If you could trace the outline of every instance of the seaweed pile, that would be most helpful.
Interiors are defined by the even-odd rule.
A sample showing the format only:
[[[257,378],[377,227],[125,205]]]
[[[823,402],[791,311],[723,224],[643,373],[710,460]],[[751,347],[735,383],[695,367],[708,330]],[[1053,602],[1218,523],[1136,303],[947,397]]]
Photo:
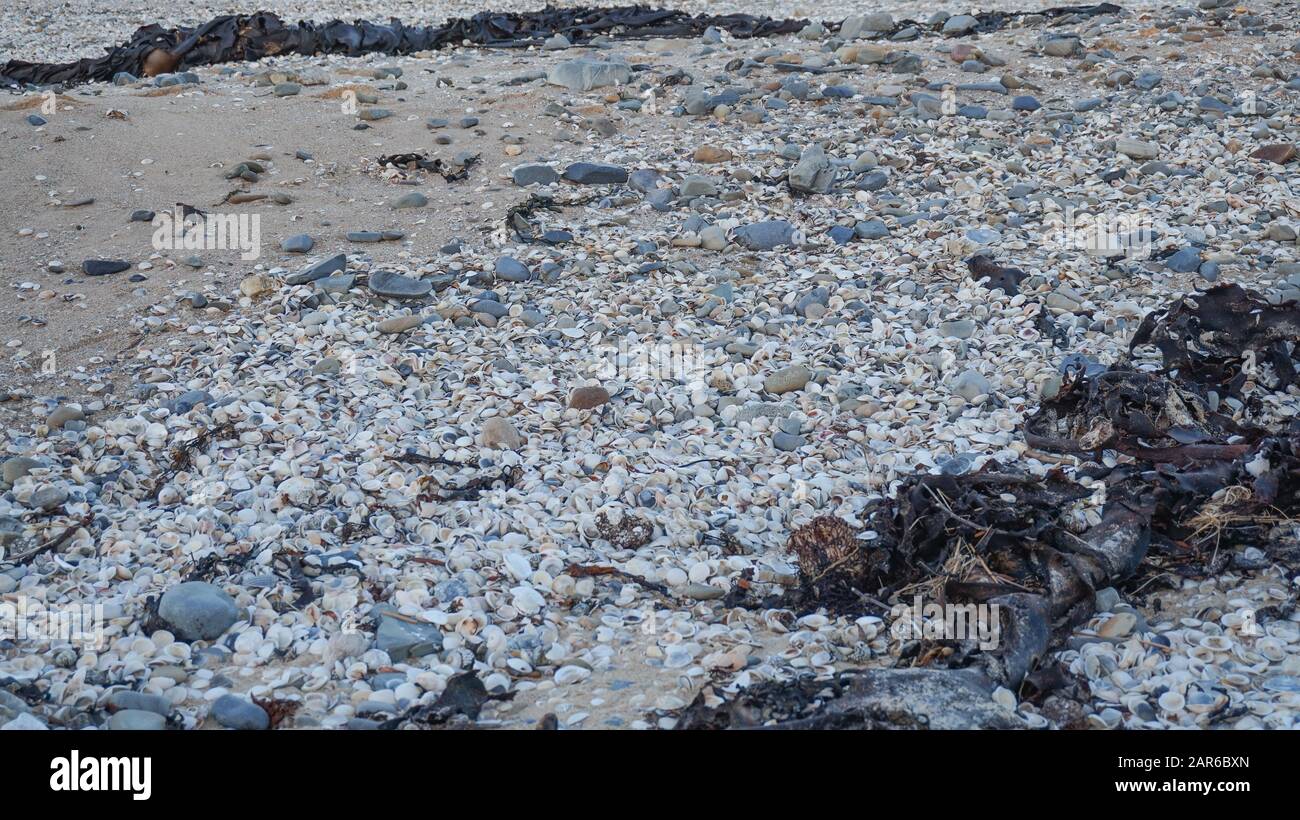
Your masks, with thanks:
[[[276,55],[344,54],[354,56],[374,52],[401,55],[467,44],[491,47],[526,47],[540,44],[548,37],[561,33],[576,45],[598,36],[623,39],[698,36],[711,26],[743,39],[795,33],[807,25],[807,20],[770,18],[746,14],[704,15],[639,6],[606,7],[546,8],[538,12],[510,13],[485,11],[467,18],[452,18],[440,25],[409,25],[394,19],[385,24],[366,21],[289,24],[271,12],[219,16],[198,27],[165,28],[157,23],[139,28],[128,42],[107,49],[104,56],[59,64],[9,60],[0,70],[0,85],[13,87],[107,81],[119,72],[146,77],[204,65],[255,60]],[[1033,14],[1049,19],[1073,15],[1081,18],[1121,12],[1119,6],[1103,3],[1089,6],[1067,6],[1035,12],[995,12],[978,14],[971,34],[1001,29],[1013,19]],[[934,31],[937,27],[906,20],[897,22],[894,32],[909,27]],[[888,37],[892,32],[880,32],[878,37]]]
[[[1257,545],[1274,561],[1296,564],[1295,543],[1272,536],[1276,528],[1300,515],[1300,425],[1267,426],[1267,403],[1297,380],[1294,357],[1300,338],[1300,305],[1273,303],[1232,283],[1182,298],[1144,318],[1131,340],[1127,361],[1100,372],[1071,369],[1058,395],[1044,401],[1025,423],[1025,441],[1040,450],[1082,457],[1086,462],[1071,475],[1059,467],[1040,477],[993,461],[974,474],[914,476],[864,514],[872,540],[863,540],[841,520],[825,516],[792,533],[789,547],[798,559],[802,584],[796,607],[846,614],[878,614],[881,604],[921,590],[940,603],[999,605],[1002,641],[986,652],[965,641],[922,642],[910,657],[920,669],[876,670],[836,684],[838,693],[819,690],[817,708],[772,707],[780,684],[754,688],[716,710],[694,703],[683,725],[714,728],[770,722],[825,726],[911,725],[933,699],[925,695],[926,673],[937,674],[951,686],[1019,688],[1069,632],[1092,614],[1095,591],[1150,573],[1206,578],[1229,566],[1232,546]],[[912,693],[914,709],[891,724],[880,708],[901,686]],[[1139,369],[1134,356],[1147,344],[1160,350],[1163,369]],[[1084,507],[1101,502],[1100,520],[1087,517]]]

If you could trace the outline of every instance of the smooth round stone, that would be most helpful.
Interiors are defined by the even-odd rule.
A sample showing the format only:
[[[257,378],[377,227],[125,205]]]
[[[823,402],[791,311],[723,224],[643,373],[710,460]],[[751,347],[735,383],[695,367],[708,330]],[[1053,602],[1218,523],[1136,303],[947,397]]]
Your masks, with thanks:
[[[519,450],[523,444],[520,434],[509,420],[503,417],[497,416],[485,420],[482,425],[480,433],[480,446],[492,449]]]
[[[163,716],[155,712],[132,709],[127,709],[114,713],[105,724],[109,730],[141,731],[159,731],[166,729],[166,720]]]
[[[314,246],[314,240],[308,234],[298,234],[284,239],[281,243],[281,251],[288,253],[305,253],[310,251]]]
[[[423,194],[417,191],[412,191],[394,198],[389,203],[391,208],[396,209],[409,209],[425,207],[428,203],[428,198]]]
[[[806,443],[802,436],[794,435],[784,431],[778,431],[773,436],[773,444],[776,449],[786,452],[790,452],[798,449]]]
[[[60,485],[52,487],[43,487],[33,492],[29,499],[29,506],[34,509],[39,509],[47,512],[57,509],[66,501],[69,495],[68,490]]]
[[[597,385],[575,388],[570,395],[568,405],[572,409],[586,410],[593,409],[602,405],[610,400],[610,396],[607,390],[603,387]]]
[[[215,401],[213,396],[205,390],[190,390],[169,401],[165,405],[171,413],[183,415],[193,410],[196,406],[203,405],[211,406]]]
[[[703,583],[688,583],[684,591],[686,596],[695,600],[715,600],[725,597],[726,594],[724,590],[718,587]]]
[[[977,370],[969,369],[960,374],[953,384],[953,391],[968,401],[972,401],[980,395],[989,395],[992,391],[992,385]]]
[[[945,337],[963,339],[968,339],[973,335],[976,329],[975,323],[970,320],[957,320],[940,323],[939,330]]]
[[[83,272],[88,276],[103,276],[121,272],[130,269],[131,263],[124,260],[111,260],[93,259],[91,260],[85,260],[82,265]]]
[[[566,167],[563,178],[576,184],[587,185],[621,184],[627,182],[629,177],[627,170],[617,165],[600,163],[576,162]]]
[[[127,690],[119,690],[110,694],[106,702],[109,707],[115,711],[132,710],[151,712],[164,716],[169,715],[172,710],[170,702],[165,698],[161,696]]]
[[[395,334],[404,332],[420,325],[425,320],[421,315],[407,315],[389,318],[377,323],[376,328],[379,332],[387,334]]]
[[[67,405],[61,405],[54,410],[47,418],[47,425],[52,429],[61,429],[67,422],[84,420],[85,416],[84,412],[78,408]]]
[[[522,263],[511,257],[501,257],[495,262],[494,272],[501,279],[512,282],[527,282],[530,277],[529,269]]]
[[[767,392],[775,394],[782,394],[802,389],[813,376],[812,370],[802,365],[793,365],[781,369],[767,376],[764,382],[764,388]]]
[[[30,474],[32,469],[38,468],[42,465],[38,460],[23,456],[17,456],[6,459],[0,467],[0,482],[10,486],[20,479]]]
[[[379,270],[371,273],[368,282],[369,289],[376,294],[387,298],[400,299],[420,298],[428,295],[432,290],[432,283],[426,280],[411,278],[391,271]]]
[[[1200,252],[1191,246],[1180,250],[1166,259],[1165,264],[1168,269],[1178,272],[1189,273],[1197,270],[1202,266]]]
[[[176,636],[184,641],[213,640],[221,635],[239,618],[240,612],[233,599],[222,589],[206,582],[192,581],[179,584],[169,589],[162,597],[158,611],[159,616],[169,625]]]
[[[209,716],[213,718],[222,726],[228,729],[261,731],[269,728],[269,716],[265,710],[248,700],[233,694],[226,694],[217,699],[210,708]]]

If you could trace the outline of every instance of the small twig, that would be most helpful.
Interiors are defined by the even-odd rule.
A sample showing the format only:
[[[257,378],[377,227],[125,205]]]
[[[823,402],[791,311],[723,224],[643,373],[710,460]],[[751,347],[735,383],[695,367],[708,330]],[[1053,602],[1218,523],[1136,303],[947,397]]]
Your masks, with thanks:
[[[93,519],[91,514],[87,513],[77,524],[69,527],[53,539],[24,553],[19,554],[11,558],[5,559],[5,563],[20,564],[25,563],[40,553],[57,548],[70,539],[77,530],[83,527],[88,527]]]

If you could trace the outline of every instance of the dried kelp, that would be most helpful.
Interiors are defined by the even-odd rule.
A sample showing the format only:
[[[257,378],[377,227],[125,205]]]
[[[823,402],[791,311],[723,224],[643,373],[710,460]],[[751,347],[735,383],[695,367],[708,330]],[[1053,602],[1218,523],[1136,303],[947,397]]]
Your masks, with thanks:
[[[703,692],[682,712],[676,729],[928,729],[1017,728],[1015,719],[990,699],[995,684],[976,670],[941,670],[891,669],[841,675],[829,682],[804,678],[791,683],[763,682],[716,708],[706,706]]]
[[[467,18],[451,18],[441,25],[407,25],[395,19],[383,24],[368,21],[289,24],[270,12],[219,16],[200,26],[168,29],[156,24],[139,28],[128,42],[109,48],[104,56],[63,64],[45,64],[11,60],[0,71],[0,85],[72,83],[110,80],[118,71],[146,77],[203,65],[254,60],[276,55],[344,54],[354,56],[368,53],[407,54],[467,43],[496,47],[525,47],[538,44],[554,34],[564,34],[571,42],[580,43],[597,36],[637,37],[697,36],[712,25],[737,37],[757,37],[796,32],[806,23],[798,20],[780,20],[743,14],[692,16],[684,12],[629,6],[613,8],[553,8],[523,13],[483,12]]]
[[[1019,291],[1019,284],[1028,275],[1017,268],[1000,266],[994,260],[982,255],[976,255],[969,258],[966,262],[972,278],[977,281],[981,281],[990,289],[1001,289],[1008,295],[1017,295]]]
[[[0,86],[65,84],[110,80],[118,71],[146,77],[211,64],[248,61],[285,54],[408,54],[467,43],[493,47],[528,47],[560,33],[577,45],[598,36],[613,38],[693,37],[713,26],[741,39],[799,32],[808,21],[741,14],[692,16],[682,11],[625,6],[610,8],[574,7],[519,13],[485,11],[468,18],[452,18],[440,25],[408,25],[394,19],[385,24],[366,21],[288,24],[271,12],[219,16],[197,27],[165,28],[157,24],[140,27],[128,42],[105,49],[106,55],[63,64],[9,60],[0,71]],[[1033,12],[994,12],[975,15],[977,24],[968,33],[983,33],[1002,28],[1014,19],[1088,17],[1121,12],[1118,6],[1104,3],[1090,6],[1068,6]],[[939,27],[904,19],[885,37],[909,27],[935,31]]]
[[[1233,284],[1184,298],[1146,317],[1131,340],[1130,359],[1142,345],[1153,344],[1163,356],[1163,370],[1144,370],[1132,359],[1109,368],[1072,368],[1057,395],[1044,401],[1025,423],[1025,440],[1037,449],[1088,457],[1095,463],[1072,474],[1057,468],[1040,477],[992,461],[971,475],[915,475],[863,512],[861,534],[834,517],[819,518],[792,533],[788,548],[798,558],[801,584],[794,607],[863,614],[917,594],[936,602],[962,606],[996,604],[1000,640],[986,651],[970,641],[920,640],[901,659],[926,669],[895,669],[871,676],[874,695],[863,694],[865,676],[849,687],[806,681],[752,690],[714,710],[697,701],[685,714],[686,725],[720,728],[775,723],[784,727],[917,726],[917,709],[946,708],[945,691],[958,684],[952,672],[970,673],[971,698],[984,705],[985,681],[1018,688],[1073,627],[1092,614],[1096,590],[1154,570],[1176,576],[1204,576],[1228,566],[1227,546],[1249,543],[1264,548],[1274,560],[1296,561],[1296,541],[1273,538],[1275,529],[1300,515],[1300,423],[1280,427],[1256,411],[1260,391],[1283,391],[1295,381],[1293,353],[1300,338],[1300,305],[1276,304]],[[878,691],[908,691],[915,702],[880,697]],[[1103,496],[1099,521],[1086,513]],[[907,704],[908,710],[890,712],[884,703]]]
[[[471,168],[480,161],[479,154],[465,157],[463,163],[450,162],[440,158],[429,159],[426,154],[411,152],[407,153],[381,156],[377,160],[377,165],[409,171],[420,170],[438,174],[447,182],[455,182],[467,179]]]
[[[1259,376],[1258,365],[1266,363],[1272,368],[1270,389],[1282,389],[1296,383],[1297,375],[1291,349],[1300,341],[1300,310],[1291,302],[1275,305],[1235,284],[1224,284],[1204,293],[1182,298],[1162,312],[1154,312],[1145,317],[1132,339],[1130,350],[1150,343],[1160,349],[1167,372],[1175,373],[1180,382],[1195,384],[1203,390],[1214,390],[1220,397],[1239,396],[1247,381]]]
[[[512,700],[515,693],[494,694],[489,692],[481,680],[472,672],[462,672],[449,677],[445,688],[433,703],[418,705],[399,716],[380,724],[381,729],[396,729],[403,726],[433,727],[451,724],[462,727],[467,727],[477,720],[484,705],[493,700]]]

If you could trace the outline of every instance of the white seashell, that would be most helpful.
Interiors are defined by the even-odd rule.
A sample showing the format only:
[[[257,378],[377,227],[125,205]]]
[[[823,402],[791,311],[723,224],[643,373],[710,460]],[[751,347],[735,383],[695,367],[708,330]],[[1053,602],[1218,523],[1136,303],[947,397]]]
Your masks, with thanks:
[[[1172,690],[1164,693],[1159,697],[1158,701],[1160,708],[1166,712],[1174,713],[1182,711],[1186,705],[1186,700],[1182,694]]]
[[[570,665],[559,668],[554,675],[554,680],[557,685],[567,685],[585,680],[591,676],[591,670],[580,666]]]

